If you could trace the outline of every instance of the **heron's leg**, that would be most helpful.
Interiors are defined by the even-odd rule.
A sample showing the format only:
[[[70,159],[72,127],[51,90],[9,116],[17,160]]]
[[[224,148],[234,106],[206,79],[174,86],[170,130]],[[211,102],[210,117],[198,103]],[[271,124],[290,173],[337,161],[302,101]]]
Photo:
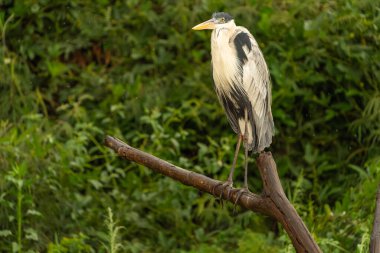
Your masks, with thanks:
[[[231,186],[233,185],[233,176],[236,165],[238,155],[240,150],[241,142],[243,138],[244,137],[240,134],[238,134],[238,138],[237,145],[236,145],[234,157],[232,165],[227,181],[228,182],[232,185]]]
[[[221,198],[224,191],[224,188],[233,186],[233,176],[237,161],[238,156],[240,149],[241,143],[244,135],[238,134],[238,138],[233,161],[232,166],[230,170],[230,172],[226,182],[218,184],[217,185],[213,187],[213,196],[215,188],[222,184],[223,188],[219,197],[220,198]],[[227,199],[229,199],[230,193],[230,188],[227,194]]]
[[[244,188],[248,190],[248,113],[246,109],[244,112],[244,126],[245,124],[244,131]]]
[[[249,151],[248,142],[248,115],[246,110],[245,113],[245,127],[243,139],[244,143],[245,155],[245,168],[244,181],[244,185],[242,189],[239,189],[237,193],[238,195],[235,201],[234,206],[234,211],[238,201],[244,192],[249,192],[248,185],[248,149]]]
[[[244,189],[248,190],[249,192],[248,187],[248,151],[249,147],[248,146],[248,114],[246,109],[245,112],[245,127],[244,140],[245,158],[245,166],[244,183]]]
[[[245,168],[244,183],[244,188],[248,190],[249,190],[248,187],[248,178],[247,180],[248,176],[248,148],[249,147],[245,146]]]

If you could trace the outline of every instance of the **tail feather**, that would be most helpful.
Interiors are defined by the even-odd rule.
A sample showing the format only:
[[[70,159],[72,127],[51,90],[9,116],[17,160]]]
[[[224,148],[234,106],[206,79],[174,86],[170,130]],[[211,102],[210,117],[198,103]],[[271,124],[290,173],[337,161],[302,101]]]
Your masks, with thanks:
[[[272,115],[271,111],[269,111],[266,116],[265,120],[262,126],[259,128],[255,127],[258,133],[256,134],[257,138],[258,139],[252,141],[254,142],[250,145],[253,152],[257,153],[262,151],[266,148],[270,146],[272,142],[272,138],[274,135],[274,124]]]

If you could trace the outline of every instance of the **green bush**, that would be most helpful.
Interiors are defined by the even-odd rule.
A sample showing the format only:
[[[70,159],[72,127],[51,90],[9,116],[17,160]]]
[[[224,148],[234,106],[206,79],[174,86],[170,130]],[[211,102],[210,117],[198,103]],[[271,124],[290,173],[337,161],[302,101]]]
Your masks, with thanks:
[[[273,109],[276,131],[272,149],[286,193],[325,252],[367,252],[377,185],[380,178],[380,58],[379,15],[376,1],[365,0],[305,1],[298,0],[276,1],[178,1],[65,1],[30,0],[20,1],[2,0],[0,6],[0,178],[0,252],[107,252],[107,226],[103,223],[110,206],[120,227],[118,241],[123,246],[119,252],[293,252],[290,241],[282,228],[272,220],[242,210],[234,216],[230,207],[223,209],[214,198],[155,174],[143,167],[121,160],[102,145],[105,134],[117,136],[132,145],[186,168],[223,180],[227,177],[236,139],[214,94],[210,71],[210,32],[192,32],[191,27],[209,18],[214,11],[225,10],[234,16],[237,24],[247,27],[257,39],[268,63],[273,83]],[[252,158],[249,176],[251,190],[259,192],[261,183]],[[235,176],[237,187],[242,181],[242,170],[238,169]],[[239,169],[243,158],[242,153],[239,158]]]

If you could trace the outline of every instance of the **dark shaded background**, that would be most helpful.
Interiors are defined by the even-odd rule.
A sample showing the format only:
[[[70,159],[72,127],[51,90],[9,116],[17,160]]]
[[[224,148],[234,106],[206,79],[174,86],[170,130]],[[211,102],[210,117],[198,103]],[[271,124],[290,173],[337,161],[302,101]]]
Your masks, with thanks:
[[[121,242],[120,252],[294,252],[289,239],[280,226],[270,219],[241,210],[234,216],[230,205],[222,208],[214,198],[155,174],[147,169],[119,159],[102,145],[104,135],[110,134],[120,138],[132,145],[186,168],[223,180],[227,178],[236,139],[214,94],[210,71],[210,32],[193,32],[191,27],[207,19],[216,11],[227,11],[233,15],[237,24],[247,27],[258,41],[269,66],[273,83],[273,109],[276,131],[272,149],[286,193],[325,252],[367,252],[374,207],[376,187],[380,177],[380,99],[379,2],[371,0],[333,1],[290,0],[280,1],[185,1],[164,0],[156,1],[56,1],[40,0],[12,1],[0,0],[0,199],[0,252],[115,252],[109,248]],[[260,180],[252,158],[249,174],[251,190],[260,191]],[[110,217],[107,208],[111,208],[114,218],[123,229],[109,229]],[[237,187],[243,182],[242,153],[236,175]],[[109,237],[118,233],[116,242],[111,243]]]

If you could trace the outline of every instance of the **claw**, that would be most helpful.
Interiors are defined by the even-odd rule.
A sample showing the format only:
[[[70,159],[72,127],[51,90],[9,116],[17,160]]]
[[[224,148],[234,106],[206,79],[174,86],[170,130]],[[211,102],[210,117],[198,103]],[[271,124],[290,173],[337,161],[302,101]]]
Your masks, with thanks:
[[[223,197],[222,199],[223,193],[226,187],[229,187],[227,194],[227,199],[229,199],[231,191],[231,188],[233,183],[227,180],[227,181],[223,183],[219,183],[214,186],[212,190],[212,193],[215,197],[215,189],[220,186],[222,186],[222,188],[218,199],[221,201],[221,205],[223,206]]]
[[[230,198],[230,196],[232,189],[231,190],[232,185],[229,189],[228,187],[227,196],[228,201]]]
[[[238,196],[237,196],[233,206],[233,214],[236,214],[236,209],[237,203],[241,197],[243,193],[248,193],[250,192],[248,188],[246,187],[243,188],[238,190],[237,191]]]
[[[215,189],[222,184],[220,183],[216,184],[212,189],[212,195],[215,195]]]

